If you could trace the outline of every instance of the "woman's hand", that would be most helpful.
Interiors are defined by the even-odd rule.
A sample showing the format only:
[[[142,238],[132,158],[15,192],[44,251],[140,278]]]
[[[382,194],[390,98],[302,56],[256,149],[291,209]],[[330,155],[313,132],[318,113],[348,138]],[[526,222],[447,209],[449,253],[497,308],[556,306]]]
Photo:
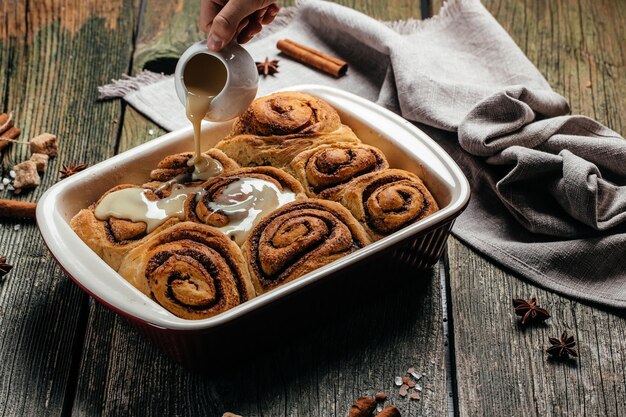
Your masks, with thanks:
[[[279,11],[279,7],[274,0],[202,0],[201,4],[200,25],[201,30],[208,34],[207,41],[208,48],[214,51],[218,51],[236,37],[238,43],[245,43],[262,30],[262,26],[271,23]]]

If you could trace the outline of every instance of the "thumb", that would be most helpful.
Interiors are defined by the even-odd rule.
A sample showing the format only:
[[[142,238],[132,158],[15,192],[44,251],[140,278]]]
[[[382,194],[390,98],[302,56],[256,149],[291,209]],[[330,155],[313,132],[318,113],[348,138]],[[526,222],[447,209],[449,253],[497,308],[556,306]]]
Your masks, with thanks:
[[[211,25],[207,43],[209,48],[215,51],[219,50],[233,39],[237,32],[240,22],[249,15],[258,10],[265,7],[273,2],[273,0],[230,0],[214,18]]]

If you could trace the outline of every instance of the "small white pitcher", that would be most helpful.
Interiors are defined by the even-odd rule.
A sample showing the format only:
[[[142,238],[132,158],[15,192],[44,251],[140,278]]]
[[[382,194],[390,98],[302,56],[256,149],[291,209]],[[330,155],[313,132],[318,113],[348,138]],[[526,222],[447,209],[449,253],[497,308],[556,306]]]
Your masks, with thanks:
[[[207,54],[213,56],[223,63],[227,74],[226,81],[223,88],[214,98],[205,118],[211,121],[226,121],[238,116],[245,111],[255,98],[257,92],[259,76],[254,60],[244,48],[235,42],[231,42],[218,52],[210,51],[206,45],[206,41],[201,41],[192,45],[183,53],[178,61],[175,72],[175,86],[178,97],[182,104],[186,105],[187,95],[187,89],[185,85],[183,76],[187,64],[198,54]],[[207,67],[207,77],[211,77],[210,71]]]

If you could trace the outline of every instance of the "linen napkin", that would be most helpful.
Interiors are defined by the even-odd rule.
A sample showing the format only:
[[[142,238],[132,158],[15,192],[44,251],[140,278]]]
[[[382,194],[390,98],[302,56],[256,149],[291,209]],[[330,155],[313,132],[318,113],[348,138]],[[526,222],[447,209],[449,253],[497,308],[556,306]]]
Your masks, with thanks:
[[[392,23],[382,23],[349,8],[325,1],[302,0],[295,9],[290,9],[264,31],[263,37],[245,46],[256,60],[280,58],[280,74],[260,80],[259,96],[294,84],[317,83],[345,89],[392,109],[427,131],[460,165],[470,180],[473,194],[469,207],[458,219],[452,231],[454,235],[484,255],[537,284],[572,297],[626,309],[626,142],[619,134],[584,116],[569,116],[568,102],[552,90],[545,79],[503,29],[478,0],[449,0],[438,15],[425,21],[410,20]],[[149,84],[125,95],[125,100],[168,130],[188,126],[182,107],[173,96],[173,80],[167,77],[151,84],[140,79],[154,75],[144,74],[124,82]],[[341,57],[350,63],[349,75],[336,79],[277,55],[276,40],[288,38]],[[109,85],[109,94],[116,89]]]

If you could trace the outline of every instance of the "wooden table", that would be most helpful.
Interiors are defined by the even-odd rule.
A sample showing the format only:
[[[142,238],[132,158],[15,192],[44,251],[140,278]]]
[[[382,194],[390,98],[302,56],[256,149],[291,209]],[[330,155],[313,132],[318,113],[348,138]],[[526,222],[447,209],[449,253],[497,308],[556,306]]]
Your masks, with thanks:
[[[227,372],[216,375],[198,375],[180,368],[134,332],[125,321],[93,301],[66,277],[48,253],[33,222],[1,220],[0,253],[17,266],[0,283],[0,416],[138,415],[219,416],[227,409],[248,416],[344,416],[355,397],[375,389],[386,391],[406,416],[445,415],[450,409],[460,416],[626,415],[626,314],[578,303],[536,287],[504,271],[451,237],[441,265],[396,287],[378,291],[375,302],[335,306],[337,319],[310,327],[301,338],[280,342],[268,357],[250,356]],[[123,73],[136,73],[143,68],[170,69],[181,50],[199,35],[196,23],[198,1],[141,0],[4,0],[0,5],[0,99],[2,111],[14,110],[26,138],[45,131],[57,132],[63,143],[61,155],[52,162],[40,188],[19,198],[34,201],[58,179],[56,173],[64,163],[83,162],[93,164],[161,134],[162,130],[119,101],[98,102],[96,87]],[[569,98],[574,112],[591,116],[623,134],[626,130],[626,42],[626,2],[619,0],[555,0],[549,1],[485,0],[485,4],[559,93]],[[348,5],[380,19],[420,18],[439,9],[441,3],[416,0],[343,0]],[[537,296],[554,315],[548,325],[520,331],[509,301],[515,297]],[[563,329],[577,336],[580,356],[576,364],[552,363],[544,352],[548,336],[558,335]],[[418,402],[400,398],[392,380],[411,366],[426,374],[422,383],[431,385]],[[28,150],[16,146],[1,159],[5,166],[25,158]]]

